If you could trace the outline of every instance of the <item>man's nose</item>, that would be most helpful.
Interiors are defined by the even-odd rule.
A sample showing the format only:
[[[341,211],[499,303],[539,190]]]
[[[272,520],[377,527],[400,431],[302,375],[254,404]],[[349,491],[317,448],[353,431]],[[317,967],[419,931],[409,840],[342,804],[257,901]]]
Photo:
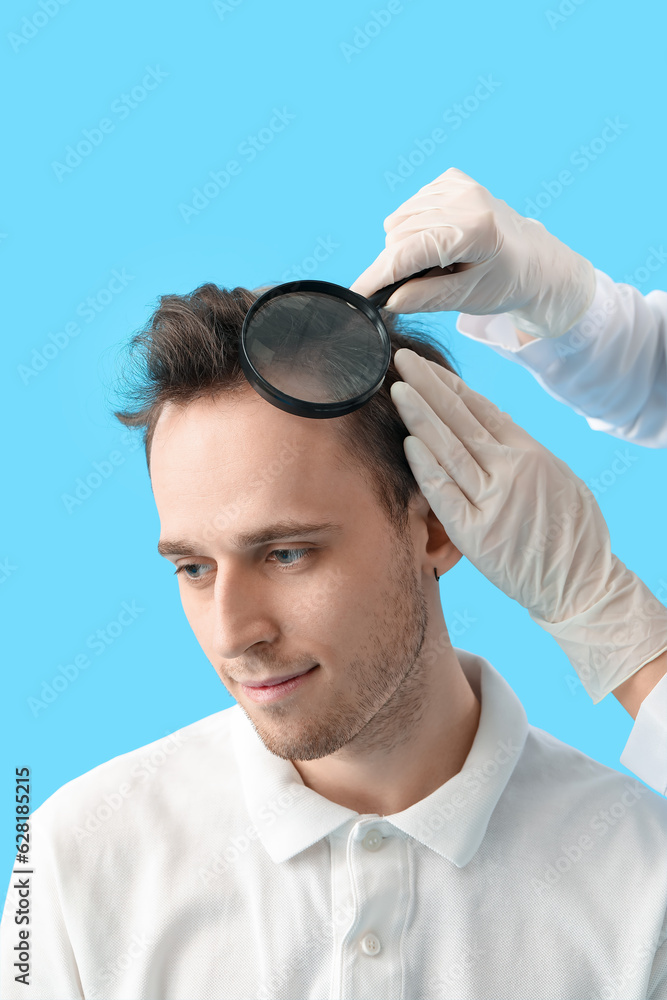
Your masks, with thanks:
[[[213,619],[213,632],[212,639],[216,655],[231,660],[241,655],[250,647],[259,642],[273,643],[281,632],[276,610],[272,604],[266,587],[254,580],[243,579],[240,574],[226,573],[218,573],[214,588],[212,613]]]

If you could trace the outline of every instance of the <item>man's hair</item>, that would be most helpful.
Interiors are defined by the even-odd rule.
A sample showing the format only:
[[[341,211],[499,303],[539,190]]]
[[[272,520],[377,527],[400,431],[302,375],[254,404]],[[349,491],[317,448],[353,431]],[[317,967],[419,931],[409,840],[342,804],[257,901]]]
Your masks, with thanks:
[[[201,397],[233,397],[250,389],[240,364],[238,356],[242,325],[249,308],[266,288],[251,291],[243,287],[227,289],[208,282],[186,295],[164,295],[146,325],[125,344],[124,387],[120,390],[129,407],[113,413],[125,427],[144,428],[143,441],[150,476],[150,453],[156,425],[165,402],[183,406]],[[408,433],[388,392],[394,382],[402,379],[393,362],[394,353],[403,346],[451,371],[456,371],[447,351],[412,321],[407,331],[405,318],[382,309],[381,314],[391,342],[391,361],[383,384],[367,403],[352,413],[334,419],[340,432],[343,463],[369,477],[369,483],[383,512],[399,534],[407,527],[409,504],[420,491],[403,451],[403,441]]]

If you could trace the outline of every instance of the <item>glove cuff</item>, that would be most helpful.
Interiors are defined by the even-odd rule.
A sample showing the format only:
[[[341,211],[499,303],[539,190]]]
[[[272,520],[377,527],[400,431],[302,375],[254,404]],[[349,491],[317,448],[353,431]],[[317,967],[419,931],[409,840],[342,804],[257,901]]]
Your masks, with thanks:
[[[516,327],[532,336],[540,338],[553,338],[560,337],[574,326],[585,314],[592,304],[595,295],[596,285],[595,268],[589,260],[569,249],[568,267],[563,270],[561,261],[554,265],[554,269],[560,266],[562,272],[556,282],[545,281],[535,297],[526,308],[508,313]]]
[[[638,578],[613,556],[617,564],[608,591],[600,600],[585,611],[561,622],[551,623],[531,614],[534,621],[554,638],[564,652],[595,705],[632,675],[667,649],[667,609]]]

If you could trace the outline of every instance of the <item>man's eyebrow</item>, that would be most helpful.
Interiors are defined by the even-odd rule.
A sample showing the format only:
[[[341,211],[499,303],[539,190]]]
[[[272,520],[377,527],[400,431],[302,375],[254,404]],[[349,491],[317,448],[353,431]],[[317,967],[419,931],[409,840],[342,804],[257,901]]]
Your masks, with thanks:
[[[302,522],[287,519],[250,532],[244,532],[233,537],[230,541],[231,545],[238,549],[245,549],[259,546],[274,541],[298,535],[307,535],[327,531],[343,531],[343,526],[333,522]],[[201,548],[184,539],[165,539],[159,541],[157,548],[160,555],[165,556],[195,556],[201,552]]]

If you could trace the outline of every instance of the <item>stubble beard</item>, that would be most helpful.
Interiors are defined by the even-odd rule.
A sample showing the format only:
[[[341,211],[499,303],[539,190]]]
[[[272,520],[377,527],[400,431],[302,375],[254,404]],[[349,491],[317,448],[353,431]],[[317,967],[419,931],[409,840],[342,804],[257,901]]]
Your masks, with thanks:
[[[330,694],[326,712],[315,717],[300,713],[299,708],[280,704],[260,709],[255,720],[241,707],[269,751],[280,758],[293,761],[308,761],[328,756],[346,747],[352,753],[385,752],[410,740],[425,711],[428,688],[424,662],[420,657],[429,622],[428,608],[423,589],[415,571],[413,546],[408,536],[397,536],[397,553],[389,577],[389,586],[382,604],[383,613],[370,624],[368,638],[345,673],[346,681]]]

